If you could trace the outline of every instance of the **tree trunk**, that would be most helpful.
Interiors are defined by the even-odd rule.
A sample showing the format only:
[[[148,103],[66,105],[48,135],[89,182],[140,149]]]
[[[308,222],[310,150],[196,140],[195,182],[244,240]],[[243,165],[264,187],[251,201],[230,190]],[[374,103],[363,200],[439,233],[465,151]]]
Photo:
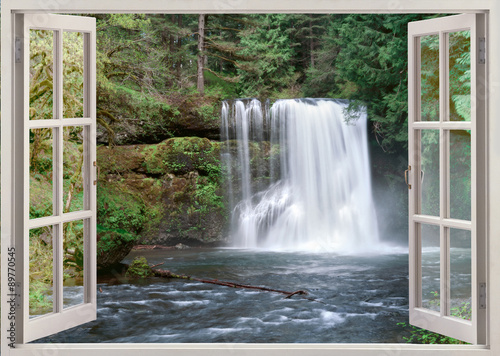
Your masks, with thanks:
[[[205,58],[204,53],[204,40],[205,34],[204,36],[205,26],[205,14],[199,14],[198,31],[198,56],[197,63],[198,67],[197,78],[197,89],[200,94],[204,94],[204,72],[203,74]]]
[[[170,49],[169,47],[170,52],[170,56],[173,56],[173,54],[175,51],[175,38],[173,33],[171,31],[169,34]],[[171,21],[174,25],[175,23],[175,16],[173,13],[171,16]]]
[[[177,43],[178,59],[176,64],[177,74],[177,78],[180,78],[181,74],[182,60],[181,54],[182,46],[182,39],[180,35],[178,33],[177,39]],[[182,17],[182,13],[176,16],[178,16],[178,26],[179,30],[182,29],[183,24]]]
[[[310,49],[310,64],[311,68],[314,68],[315,64],[314,57],[314,43],[313,28],[312,21],[309,21],[309,25]]]

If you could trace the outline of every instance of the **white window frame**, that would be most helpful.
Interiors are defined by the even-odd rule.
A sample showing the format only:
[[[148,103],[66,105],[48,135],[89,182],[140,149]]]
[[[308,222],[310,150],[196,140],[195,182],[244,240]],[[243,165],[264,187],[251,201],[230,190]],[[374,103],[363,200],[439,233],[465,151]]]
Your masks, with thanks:
[[[23,318],[22,325],[18,330],[19,339],[27,342],[68,329],[68,325],[79,325],[96,319],[97,300],[96,295],[96,187],[93,183],[96,168],[92,165],[96,158],[96,54],[96,18],[46,14],[41,18],[36,14],[18,15],[20,23],[15,26],[23,31],[20,38],[24,37],[23,50],[25,54],[21,60],[18,71],[23,73],[23,97],[18,97],[19,101],[23,101],[24,110],[14,117],[24,116],[24,138],[29,137],[30,130],[38,128],[51,128],[53,132],[54,169],[52,204],[54,208],[53,215],[34,219],[29,218],[30,200],[30,179],[24,179],[24,237],[29,236],[30,229],[47,226],[53,226],[53,268],[54,272],[53,285],[53,312],[30,319],[29,312],[29,278],[25,275],[16,275],[16,279],[22,286],[23,307],[19,309],[15,319]],[[30,42],[30,30],[50,30],[54,36],[54,78],[53,82],[54,94],[53,120],[29,120],[29,98]],[[83,126],[83,170],[82,181],[84,188],[84,205],[83,210],[63,213],[63,129],[76,126]],[[83,118],[63,118],[63,32],[82,32],[83,71]],[[65,309],[63,302],[63,224],[78,220],[84,222],[83,245],[84,257],[82,303]],[[29,245],[23,241],[16,248],[16,258],[20,259],[24,256],[29,256]],[[29,142],[27,138],[24,143],[24,172],[29,172]],[[25,258],[23,271],[29,272],[29,258]]]
[[[408,124],[409,188],[409,304],[410,324],[475,344],[485,344],[486,308],[479,305],[479,283],[485,283],[486,248],[484,244],[486,218],[484,205],[485,185],[480,176],[485,170],[485,98],[476,94],[484,91],[484,78],[486,64],[479,64],[478,38],[485,38],[485,16],[481,14],[463,14],[413,22],[408,24],[408,89],[409,109]],[[462,30],[470,30],[471,78],[471,97],[476,98],[473,102],[470,121],[449,121],[449,65],[448,34]],[[450,189],[449,164],[450,154],[449,150],[451,130],[471,130],[471,218],[467,220],[454,219],[450,215]],[[450,237],[449,232],[452,228],[471,232],[471,320],[466,321],[450,315],[450,249]],[[420,38],[434,34],[439,40],[439,115],[436,121],[421,121],[420,62]],[[439,228],[440,264],[440,312],[429,310],[422,306],[422,240],[421,231],[418,227],[423,225],[433,226]],[[423,130],[429,132],[433,131],[439,133],[439,185],[440,199],[438,213],[431,216],[421,212],[422,181],[421,176],[421,148],[420,137]]]
[[[500,0],[324,0],[320,1],[300,0],[167,0],[84,0],[2,0],[2,103],[2,127],[1,134],[2,156],[1,164],[2,180],[2,214],[1,237],[2,241],[1,352],[3,356],[32,355],[135,355],[139,353],[144,356],[168,353],[178,355],[227,355],[242,354],[279,355],[283,354],[346,355],[454,355],[500,355],[500,279],[500,264],[490,256],[500,256],[500,203],[500,185],[493,183],[500,178],[500,98],[500,57]],[[8,347],[9,326],[9,298],[7,294],[8,248],[13,245],[12,241],[21,216],[17,213],[23,203],[13,198],[19,196],[19,188],[15,181],[15,150],[22,142],[20,124],[11,120],[13,109],[12,104],[16,89],[12,82],[15,57],[12,39],[14,13],[102,13],[117,12],[140,13],[305,13],[470,13],[485,12],[489,18],[487,32],[487,113],[487,131],[486,174],[484,178],[486,190],[487,222],[485,231],[488,254],[487,275],[488,326],[485,345],[421,345],[399,344],[221,344],[22,344],[12,348]]]

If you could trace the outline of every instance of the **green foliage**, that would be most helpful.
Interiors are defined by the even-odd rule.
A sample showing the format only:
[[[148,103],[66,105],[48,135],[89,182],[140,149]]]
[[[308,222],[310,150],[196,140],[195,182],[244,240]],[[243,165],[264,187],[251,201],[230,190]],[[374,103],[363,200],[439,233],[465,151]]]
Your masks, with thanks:
[[[41,30],[30,31],[30,110],[29,114],[31,119],[53,119],[53,104],[54,100],[53,95],[53,35],[51,31]]]
[[[203,212],[208,212],[214,208],[225,208],[223,197],[221,194],[219,181],[217,179],[220,173],[220,168],[218,172],[213,174],[209,176],[211,178],[198,177],[196,186],[196,190],[194,194],[196,209],[196,211]]]
[[[145,278],[151,276],[153,274],[151,270],[145,257],[141,256],[139,257],[135,257],[132,262],[129,266],[126,273],[126,277],[141,278]]]
[[[52,226],[39,228],[30,230],[29,237],[29,297],[30,315],[35,315],[51,313],[53,304],[52,296],[53,278],[53,261],[54,257],[53,240],[53,230]],[[74,221],[63,224],[63,249],[64,253],[63,268],[63,282],[72,279],[78,284],[83,284],[83,221]]]
[[[47,178],[47,177],[38,173],[34,173],[30,175],[30,211],[29,209],[30,218],[38,218],[47,216],[51,216],[53,212],[52,197],[52,180]]]
[[[29,311],[30,315],[41,315],[51,313],[53,309],[52,298],[52,292],[51,288],[48,284],[38,281],[30,281],[29,296]]]
[[[328,25],[325,34],[321,40],[322,46],[316,51],[318,58],[317,66],[309,70],[304,91],[307,95],[345,98],[366,103],[370,119],[377,124],[373,126],[378,143],[387,151],[394,151],[406,146],[407,94],[407,22],[425,18],[421,15],[371,15],[354,14],[350,15],[336,15]]]
[[[402,338],[408,343],[427,344],[468,344],[464,342],[444,335],[436,333],[423,329],[410,325],[404,322],[396,323],[403,328],[409,328],[410,336]]]
[[[206,122],[218,122],[220,119],[220,111],[218,105],[212,105],[208,104],[210,105],[205,105],[201,106],[196,109],[201,119]]]
[[[467,320],[471,320],[472,318],[472,312],[471,305],[469,301],[465,302],[462,302],[459,306],[453,307],[451,308],[451,312],[453,316],[463,319]]]
[[[101,184],[98,186],[97,203],[97,208],[98,224],[104,226],[109,229],[116,230],[123,230],[137,234],[141,231],[147,219],[147,213],[145,205],[141,198],[133,193],[119,182],[115,182],[115,184]]]
[[[98,254],[101,253],[106,253],[114,250],[117,246],[124,245],[134,242],[137,238],[134,234],[130,233],[125,230],[121,229],[111,229],[98,224],[97,229],[98,238],[97,247]]]
[[[298,77],[295,73],[295,68],[292,60],[295,53],[292,45],[292,41],[286,31],[290,25],[286,14],[270,14],[266,15],[252,15],[251,19],[258,23],[258,26],[251,27],[239,33],[242,49],[241,53],[246,56],[251,56],[255,59],[243,68],[238,68],[238,74],[240,78],[240,95],[246,97],[267,97],[272,96],[284,89],[290,88]]]
[[[204,73],[206,85],[205,89],[205,93],[207,96],[218,97],[223,100],[233,99],[238,97],[238,85],[232,81],[228,81],[215,75],[214,73],[207,71]]]
[[[466,342],[427,330],[410,325],[405,322],[396,323],[403,328],[408,330],[411,336],[404,336],[403,338],[407,343],[430,344],[467,344]],[[451,308],[451,316],[467,320],[471,320],[471,312],[470,302],[463,302],[458,306]],[[435,310],[433,309],[439,310],[440,301],[439,292],[435,291],[431,291],[432,298],[429,303],[430,309]]]
[[[148,172],[154,174],[163,174],[167,173],[184,174],[194,171],[198,171],[202,175],[207,175],[216,170],[219,164],[219,153],[218,146],[205,138],[193,137],[177,137],[165,141],[157,145],[151,147],[146,155],[144,164]]]
[[[162,196],[164,188],[162,180],[156,176],[152,177],[147,175],[143,166],[145,156],[156,149],[157,145],[138,145],[136,146],[116,146],[111,148],[103,146],[97,147],[97,161],[101,169],[100,179],[97,186],[98,192],[97,204],[98,212],[98,253],[99,259],[104,265],[109,258],[100,253],[104,251],[112,251],[114,256],[121,249],[125,249],[132,245],[134,241],[138,241],[145,236],[157,235],[159,226],[164,215],[165,207],[162,201]]]
[[[53,234],[52,227],[45,227],[30,230],[30,313],[34,315],[50,312],[52,308],[53,260],[53,249],[52,242]],[[30,218],[39,218],[53,215],[53,183],[52,140],[50,136],[40,141],[41,135],[35,135],[30,143],[31,152],[37,151],[31,158],[30,171]],[[72,211],[83,209],[83,195],[81,167],[78,163],[82,160],[82,148],[78,137],[79,131],[65,129],[63,133],[64,142],[63,159],[63,185],[65,213],[69,207]],[[63,280],[74,279],[77,283],[81,283],[83,268],[83,220],[63,223],[63,248],[64,252],[63,273]]]

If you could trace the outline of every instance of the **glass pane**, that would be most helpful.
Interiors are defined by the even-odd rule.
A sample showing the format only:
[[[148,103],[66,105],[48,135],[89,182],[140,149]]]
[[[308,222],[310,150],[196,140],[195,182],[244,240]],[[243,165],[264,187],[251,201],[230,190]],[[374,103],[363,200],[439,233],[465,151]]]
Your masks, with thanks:
[[[439,35],[429,35],[420,38],[421,70],[420,83],[421,105],[421,110],[420,121],[439,121]]]
[[[84,209],[84,186],[83,181],[84,163],[83,154],[84,150],[83,139],[83,134],[84,128],[81,126],[64,127],[63,136],[64,141],[63,156],[63,188],[64,194],[63,198],[64,210],[65,213]]]
[[[53,312],[53,226],[48,226],[29,230],[29,317],[31,318]]]
[[[83,220],[77,220],[63,224],[63,244],[64,254],[63,271],[64,275],[63,290],[63,307],[66,308],[75,305],[84,303],[83,277],[84,265],[83,266],[84,246],[84,231],[88,223],[86,225]]]
[[[472,294],[471,265],[471,232],[466,230],[450,229],[450,315],[463,319],[471,320],[471,298]]]
[[[36,218],[52,216],[53,212],[53,128],[44,128],[42,129],[31,129],[29,138],[30,142],[30,197],[30,203],[29,212],[30,218]]]
[[[421,170],[420,174],[421,192],[421,214],[427,215],[438,216],[440,215],[440,197],[439,164],[439,130],[421,130]]]
[[[425,308],[436,311],[440,311],[440,227],[432,225],[422,224],[420,225],[421,240],[422,290],[422,307]]]
[[[458,219],[471,220],[471,138],[470,131],[464,130],[451,130],[450,135],[450,217]]]
[[[53,119],[53,63],[54,35],[53,31],[41,30],[30,30],[30,99],[29,116],[31,120]]]
[[[76,118],[83,117],[83,109],[84,87],[83,83],[84,63],[84,34],[77,32],[64,32],[63,35],[63,118]]]
[[[449,106],[450,104],[449,117],[450,121],[471,121],[471,64],[470,41],[470,31],[461,31],[448,34],[449,42]]]

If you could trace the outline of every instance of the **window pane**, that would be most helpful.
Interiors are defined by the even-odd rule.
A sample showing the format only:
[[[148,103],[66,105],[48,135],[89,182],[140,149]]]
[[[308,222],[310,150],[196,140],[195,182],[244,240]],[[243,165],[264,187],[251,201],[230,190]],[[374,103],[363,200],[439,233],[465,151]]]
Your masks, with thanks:
[[[63,134],[64,143],[63,154],[63,189],[64,193],[63,197],[64,211],[66,213],[85,209],[84,208],[84,183],[83,179],[84,165],[84,151],[83,138],[84,128],[81,126],[71,127],[64,127]]]
[[[449,106],[450,104],[449,117],[450,121],[471,121],[471,64],[470,43],[470,31],[461,31],[448,34],[449,44]]]
[[[420,174],[421,192],[421,207],[420,212],[425,215],[440,216],[440,200],[439,159],[439,130],[421,130],[421,170]]]
[[[53,226],[47,226],[40,228],[29,230],[29,317],[31,318],[51,313],[53,312]]]
[[[51,216],[54,214],[53,209],[53,128],[44,128],[42,129],[34,129],[30,130],[30,160],[29,164],[30,176],[30,203],[29,212],[30,218],[37,218]]]
[[[54,32],[45,30],[30,30],[30,97],[29,116],[31,120],[53,119],[53,103],[54,99],[53,90],[53,69],[54,47]]]
[[[471,320],[471,300],[472,292],[471,271],[471,232],[466,230],[450,229],[450,315],[463,319]]]
[[[84,83],[83,77],[84,71],[84,35],[79,32],[63,32],[63,118],[79,118],[83,117]]]
[[[425,308],[436,311],[440,311],[440,227],[432,225],[422,224],[420,225],[421,243],[421,249],[422,283],[422,307]]]
[[[63,271],[64,275],[63,294],[63,307],[65,308],[83,303],[84,301],[83,279],[84,263],[84,241],[85,229],[88,228],[88,223],[84,225],[84,220],[77,220],[63,224],[63,238],[64,260]]]
[[[449,160],[450,170],[450,217],[458,219],[471,220],[471,135],[469,130],[452,130],[450,133],[450,156]]]
[[[440,118],[439,113],[439,35],[429,35],[420,38],[421,69],[420,80],[420,88],[421,108],[420,121],[439,121]]]

